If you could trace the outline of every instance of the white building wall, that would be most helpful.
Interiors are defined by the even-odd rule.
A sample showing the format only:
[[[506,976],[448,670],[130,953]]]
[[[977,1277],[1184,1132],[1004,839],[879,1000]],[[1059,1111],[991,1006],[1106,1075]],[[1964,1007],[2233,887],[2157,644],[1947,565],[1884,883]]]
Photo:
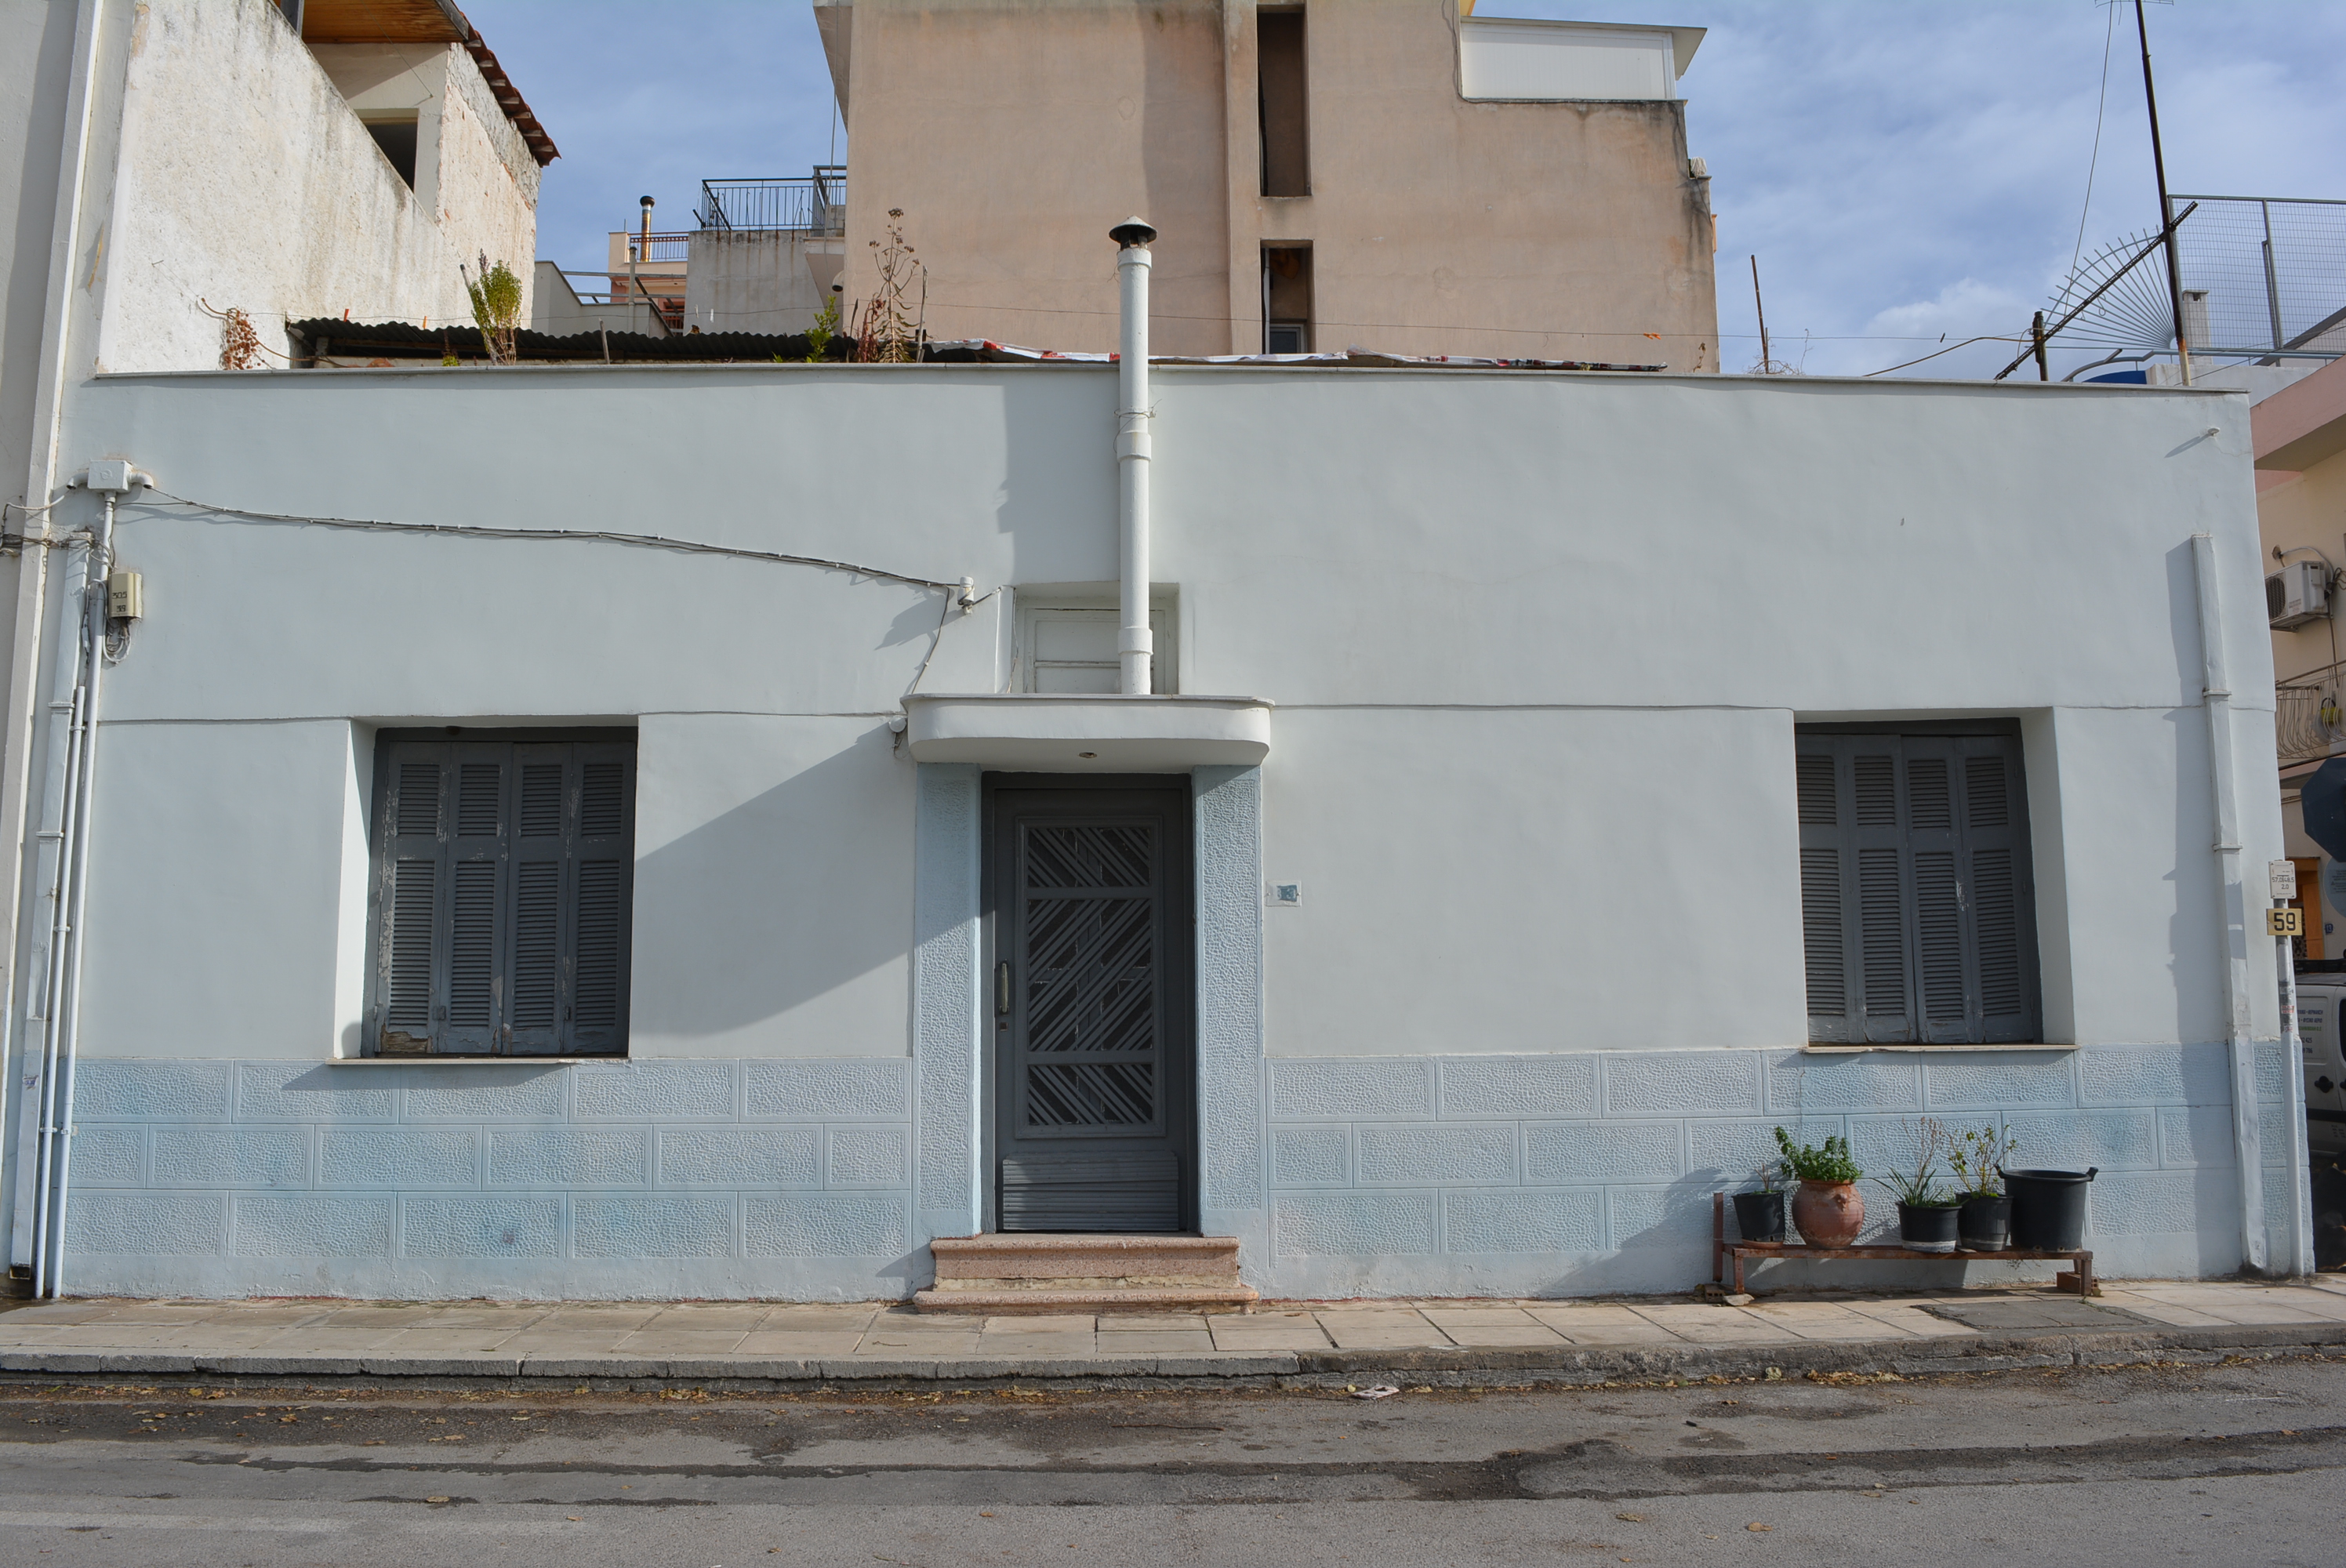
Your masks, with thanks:
[[[690,236],[686,279],[686,325],[709,332],[788,334],[808,331],[820,311],[833,299],[828,284],[839,273],[842,239],[790,231],[731,231],[702,229]]]
[[[2011,1125],[2033,1158],[2096,1164],[2095,1237],[2106,1272],[2220,1273],[2241,1256],[2218,956],[2222,943],[2189,535],[2216,535],[2237,706],[2245,865],[2280,854],[2243,399],[2076,388],[1166,367],[1158,384],[1158,581],[1179,589],[1185,690],[1273,698],[1272,755],[1260,770],[1198,779],[1205,1209],[1270,1292],[1515,1292],[1678,1288],[1701,1273],[1710,1192],[1744,1182],[1776,1124],[1848,1135],[1878,1162],[1921,1113]],[[923,1281],[927,1237],[968,1227],[976,1152],[975,779],[904,760],[885,725],[904,692],[1002,689],[1010,595],[956,616],[937,592],[852,574],[595,544],[420,537],[219,518],[166,505],[126,510],[121,549],[147,575],[148,615],[107,687],[81,1120],[95,1140],[73,1232],[77,1288],[505,1294],[896,1295]],[[107,376],[79,392],[67,445],[130,454],[177,495],[270,513],[460,524],[637,529],[994,585],[1113,579],[1112,371],[1085,367],[765,367]],[[641,741],[632,1062],[593,1065],[332,1065],[352,1025],[357,798],[378,725],[634,723]],[[2034,829],[2049,1051],[1806,1054],[1790,745],[1801,720],[1986,714],[2022,719]],[[2267,1156],[2282,1149],[2275,1002],[2259,982],[2250,1011],[2268,1076]],[[1257,906],[1263,877],[1303,882],[1300,909]],[[581,421],[642,439],[582,449]]]
[[[269,0],[158,0],[126,12],[118,127],[108,126],[110,189],[100,201],[106,240],[92,260],[90,288],[102,316],[94,359],[105,370],[202,369],[219,365],[221,324],[203,308],[245,310],[267,347],[283,354],[285,321],[349,313],[352,320],[471,322],[460,265],[505,259],[531,288],[537,168],[495,107],[470,58],[455,45],[421,52],[416,99],[434,129],[419,138],[418,189],[411,190],[383,156],[325,68]],[[348,70],[359,65],[327,49]]]

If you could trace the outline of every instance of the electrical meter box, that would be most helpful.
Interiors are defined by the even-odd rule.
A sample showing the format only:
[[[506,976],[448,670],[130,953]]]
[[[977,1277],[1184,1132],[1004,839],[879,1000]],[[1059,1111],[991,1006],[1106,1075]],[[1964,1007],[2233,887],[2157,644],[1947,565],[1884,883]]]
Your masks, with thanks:
[[[142,576],[136,571],[119,570],[110,574],[106,580],[107,606],[107,613],[109,619],[139,619],[143,615]]]

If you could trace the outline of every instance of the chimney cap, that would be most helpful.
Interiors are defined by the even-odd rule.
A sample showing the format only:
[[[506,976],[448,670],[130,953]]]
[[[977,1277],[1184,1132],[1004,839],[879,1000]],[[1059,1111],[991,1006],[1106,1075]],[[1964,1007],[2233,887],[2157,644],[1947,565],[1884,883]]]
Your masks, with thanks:
[[[1136,215],[1127,219],[1111,229],[1108,236],[1118,243],[1120,249],[1145,248],[1158,237],[1158,230],[1145,219]]]

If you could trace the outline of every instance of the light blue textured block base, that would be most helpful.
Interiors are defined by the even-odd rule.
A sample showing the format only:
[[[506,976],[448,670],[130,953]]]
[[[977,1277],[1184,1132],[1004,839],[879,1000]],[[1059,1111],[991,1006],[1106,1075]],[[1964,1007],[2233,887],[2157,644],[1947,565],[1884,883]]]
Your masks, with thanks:
[[[845,1299],[903,1297],[928,1281],[927,1240],[976,1202],[967,1015],[941,1008],[922,1059],[360,1068],[269,1062],[195,1064],[100,1059],[82,1063],[66,1285],[76,1294]],[[1923,1058],[1744,1051],[1265,1060],[1247,925],[1260,906],[1236,871],[1200,911],[1234,938],[1207,959],[1237,998],[1201,1014],[1200,1068],[1207,1229],[1240,1237],[1245,1277],[1270,1297],[1543,1296],[1685,1288],[1708,1277],[1711,1194],[1747,1186],[1782,1125],[1806,1143],[1839,1133],[1876,1175],[1912,1160],[1925,1113],[1960,1127],[1993,1124],[2018,1139],[2021,1164],[2096,1168],[2088,1240],[2110,1277],[2227,1275],[2240,1265],[2238,1177],[2222,1045],[2092,1047],[2058,1054],[1963,1051]],[[1784,1282],[1923,1287],[2044,1274],[2041,1266],[1803,1266]],[[2268,1228],[2275,1258],[2284,1258],[2290,1189],[2281,1125],[2264,1126]],[[956,995],[972,979],[963,921],[941,921],[939,968]],[[1869,1239],[1888,1238],[1895,1224],[1890,1194],[1868,1183]],[[1229,799],[1225,831],[1243,841],[1252,803]]]
[[[353,1067],[275,1062],[200,1064],[90,1058],[79,1065],[75,1179],[67,1228],[66,1288],[82,1295],[326,1295],[377,1298],[872,1299],[903,1296],[923,1280],[927,1253],[912,1239],[913,1063],[860,1058],[829,1062],[648,1061],[607,1064]]]

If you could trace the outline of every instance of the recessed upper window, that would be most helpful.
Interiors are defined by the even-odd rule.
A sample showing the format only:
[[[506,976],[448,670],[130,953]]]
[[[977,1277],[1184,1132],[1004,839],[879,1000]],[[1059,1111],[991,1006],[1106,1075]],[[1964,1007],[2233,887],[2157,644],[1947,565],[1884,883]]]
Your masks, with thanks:
[[[1263,351],[1270,353],[1302,353],[1312,351],[1311,326],[1314,311],[1314,288],[1311,248],[1310,244],[1266,244],[1262,249],[1262,304],[1264,326]]]
[[[366,130],[411,190],[415,187],[419,138],[419,121],[417,116],[410,115],[403,118],[369,118],[364,121]]]
[[[1304,10],[1300,6],[1278,8],[1260,7],[1257,12],[1259,97],[1261,150],[1261,194],[1267,197],[1303,197],[1311,194],[1308,162],[1308,109]]]
[[[1018,614],[1018,689],[1048,694],[1115,694],[1120,689],[1120,663],[1117,649],[1122,615],[1107,602],[1089,604],[1063,599],[1056,603],[1021,602]],[[1159,694],[1178,691],[1178,652],[1175,631],[1178,622],[1170,602],[1152,605],[1150,620],[1153,646],[1151,690]]]

